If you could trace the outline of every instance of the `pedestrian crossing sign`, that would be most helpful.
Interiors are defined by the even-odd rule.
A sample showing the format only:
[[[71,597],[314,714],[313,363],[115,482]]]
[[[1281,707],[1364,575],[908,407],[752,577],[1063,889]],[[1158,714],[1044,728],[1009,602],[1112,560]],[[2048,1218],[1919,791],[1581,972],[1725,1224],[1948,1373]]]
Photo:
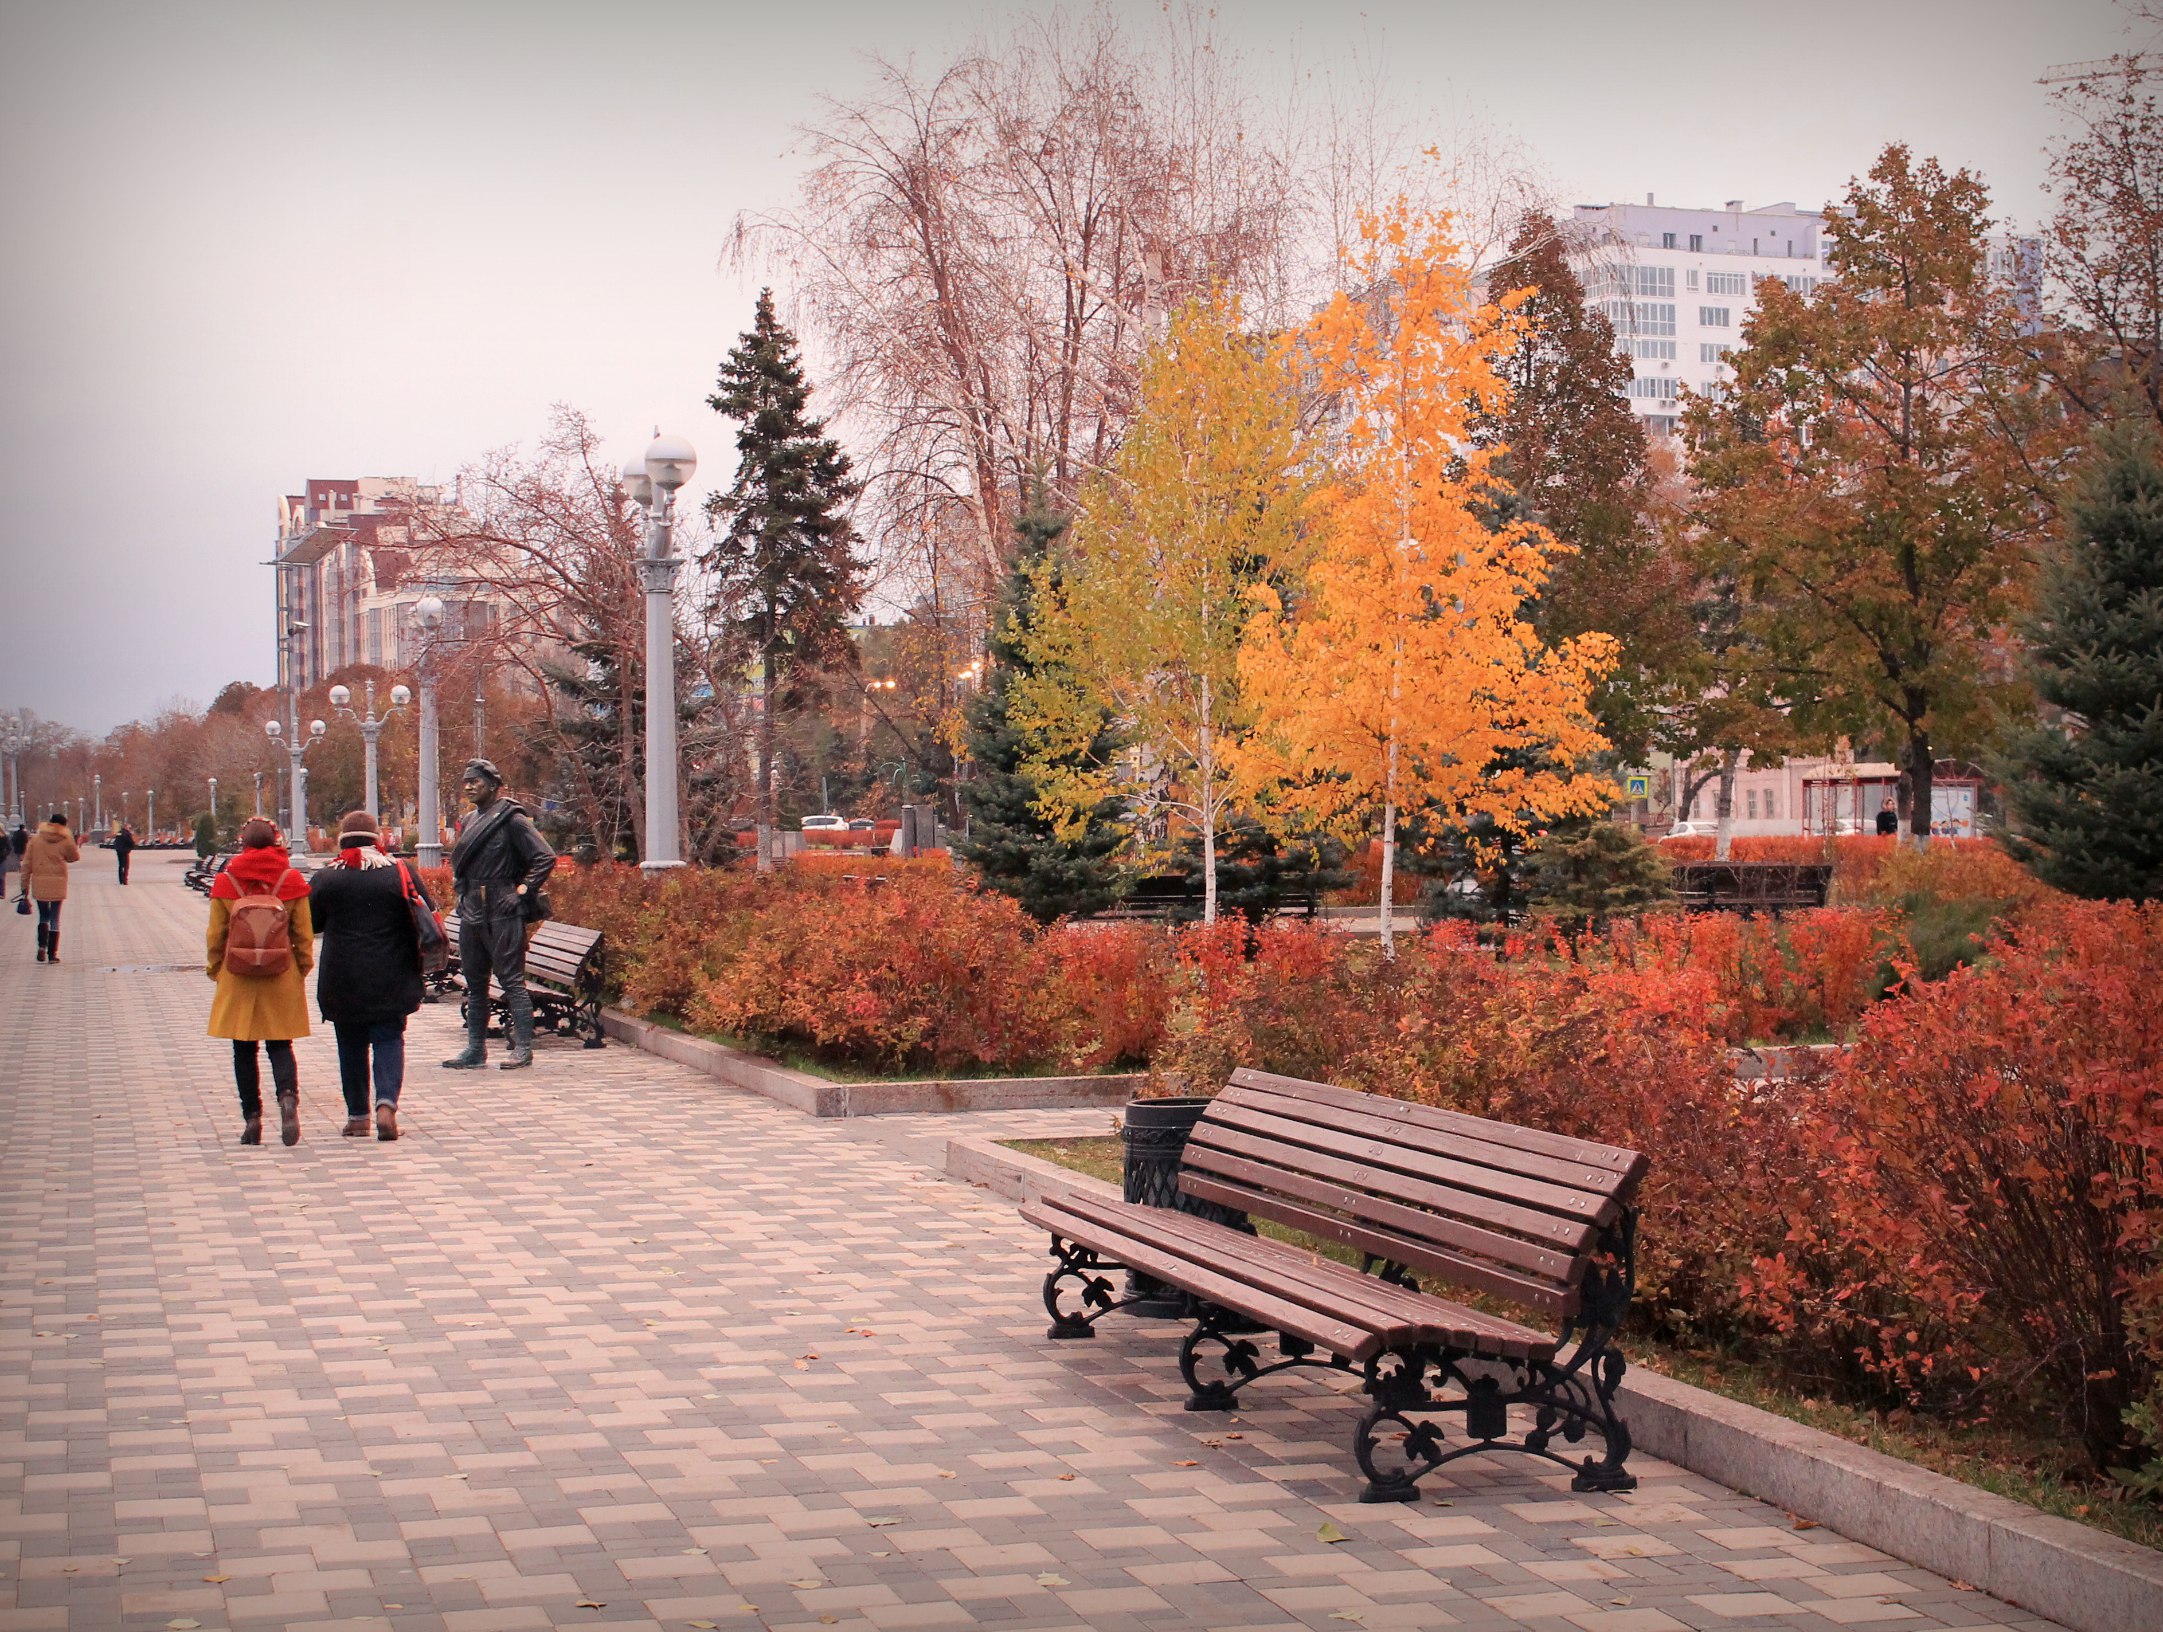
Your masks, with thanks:
[[[1645,774],[1631,774],[1626,780],[1628,798],[1644,798],[1650,796],[1650,776]]]

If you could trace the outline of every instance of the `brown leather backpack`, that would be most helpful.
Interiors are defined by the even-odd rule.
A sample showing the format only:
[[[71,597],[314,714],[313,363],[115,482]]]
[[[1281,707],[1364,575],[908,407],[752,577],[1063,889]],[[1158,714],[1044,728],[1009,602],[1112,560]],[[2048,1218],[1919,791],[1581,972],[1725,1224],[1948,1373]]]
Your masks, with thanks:
[[[292,965],[289,904],[279,899],[275,886],[263,893],[249,892],[235,880],[236,888],[242,889],[239,898],[230,904],[227,937],[222,966],[224,971],[246,979],[270,978],[283,973]]]

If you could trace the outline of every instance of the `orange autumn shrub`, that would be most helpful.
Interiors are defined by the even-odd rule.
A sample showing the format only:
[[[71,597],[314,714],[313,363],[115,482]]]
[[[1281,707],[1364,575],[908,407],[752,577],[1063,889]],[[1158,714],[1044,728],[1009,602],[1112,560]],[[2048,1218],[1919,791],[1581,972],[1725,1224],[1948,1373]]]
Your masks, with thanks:
[[[746,918],[742,938],[731,937],[719,968],[690,1001],[686,1017],[696,1026],[762,1041],[799,1044],[827,1057],[891,1071],[984,1068],[1019,1070],[1043,1062],[1067,1064],[1078,1050],[1078,1024],[1030,918],[1009,898],[921,872],[901,875],[872,888],[785,874]]]
[[[1796,1350],[1841,1355],[1892,1394],[1945,1409],[1974,1412],[2020,1397],[2056,1409],[2099,1468],[2130,1467],[2144,1456],[2127,1415],[2157,1386],[2163,1288],[2163,958],[2163,907],[2058,900],[2040,902],[1976,964],[1875,1008],[1800,1127],[1811,1177],[1784,1244],[1755,1265],[1746,1288],[1752,1307]]]
[[[1077,1028],[1072,1063],[1081,1071],[1145,1066],[1162,1043],[1171,1008],[1170,962],[1173,932],[1137,923],[1112,924],[1058,924],[1042,932],[1049,976],[1063,992]]]

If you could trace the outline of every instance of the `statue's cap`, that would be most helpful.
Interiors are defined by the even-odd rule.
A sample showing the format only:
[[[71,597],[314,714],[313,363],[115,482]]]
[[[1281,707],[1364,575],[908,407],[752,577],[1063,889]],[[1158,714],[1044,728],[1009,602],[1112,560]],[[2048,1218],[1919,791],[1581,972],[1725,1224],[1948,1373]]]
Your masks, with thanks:
[[[503,776],[493,762],[485,758],[476,758],[467,762],[464,773],[468,776],[478,776],[499,785],[503,782]]]

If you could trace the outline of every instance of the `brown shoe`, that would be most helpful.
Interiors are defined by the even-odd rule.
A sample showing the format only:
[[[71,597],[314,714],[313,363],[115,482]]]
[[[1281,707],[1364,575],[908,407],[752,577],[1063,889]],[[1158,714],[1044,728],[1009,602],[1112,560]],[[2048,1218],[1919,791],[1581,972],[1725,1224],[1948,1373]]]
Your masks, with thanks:
[[[258,1116],[244,1118],[244,1127],[238,1143],[244,1146],[259,1146],[262,1142],[262,1117]]]
[[[395,1141],[400,1137],[395,1103],[383,1102],[376,1105],[374,1113],[376,1137],[381,1142]]]
[[[301,1136],[297,1093],[281,1092],[276,1096],[280,1120],[280,1135],[282,1144],[289,1147],[298,1143]]]
[[[348,1117],[341,1131],[343,1137],[360,1138],[366,1137],[371,1131],[371,1121],[367,1116]]]

